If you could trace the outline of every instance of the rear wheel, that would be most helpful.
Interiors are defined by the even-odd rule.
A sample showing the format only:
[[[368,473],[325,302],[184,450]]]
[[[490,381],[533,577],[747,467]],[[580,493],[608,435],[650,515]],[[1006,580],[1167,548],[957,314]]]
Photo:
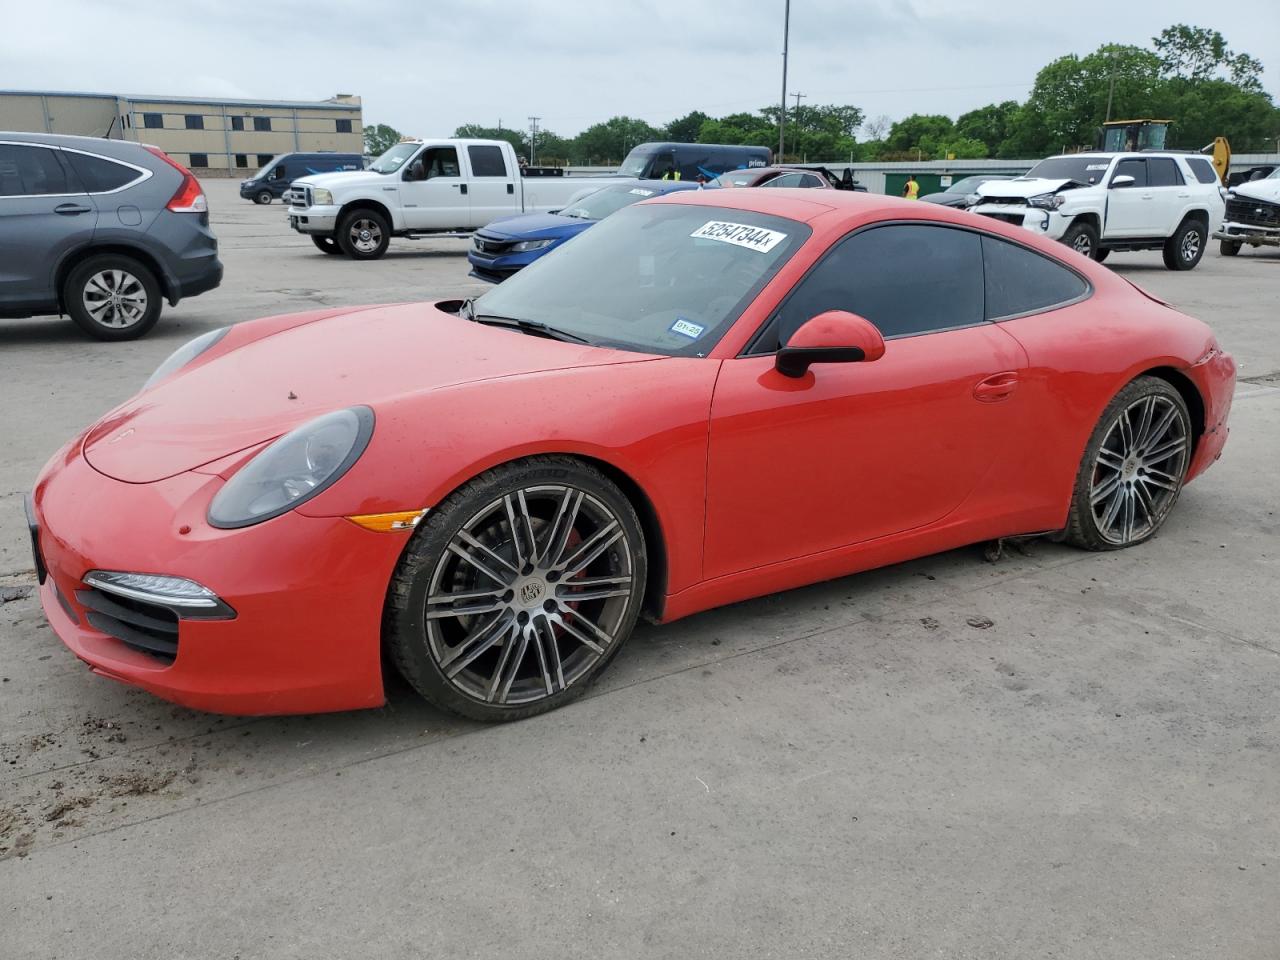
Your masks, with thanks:
[[[325,254],[338,255],[343,252],[336,240],[333,236],[323,235],[312,235],[311,238],[314,245]]]
[[[157,322],[161,311],[162,293],[158,282],[150,269],[135,259],[117,254],[101,254],[86,258],[72,269],[63,285],[63,300],[66,310],[81,329],[96,339],[107,341],[121,341],[139,338],[148,332]]]
[[[489,470],[450,495],[417,529],[390,583],[383,635],[397,668],[421,695],[439,707],[485,722],[519,719],[550,710],[576,698],[603,670],[627,640],[639,615],[646,576],[646,549],[638,518],[630,502],[608,478],[587,464],[566,457],[537,457]]]
[[[1121,390],[1106,408],[1088,443],[1076,480],[1066,536],[1075,545],[1092,550],[1118,549],[1140,543],[1153,536],[1164,522],[1179,495],[1191,457],[1192,435],[1190,418],[1183,397],[1166,381],[1153,377],[1140,377]]]
[[[387,250],[390,239],[390,229],[385,217],[376,211],[367,209],[359,209],[350,212],[341,219],[338,229],[337,241],[343,250],[351,257],[358,260],[370,260],[380,258]]]
[[[257,193],[254,198],[254,202],[260,205],[266,205],[272,202],[273,196],[268,190],[262,190]]]
[[[1169,270],[1189,270],[1195,267],[1203,255],[1207,238],[1207,229],[1201,221],[1189,218],[1183,222],[1173,236],[1166,240],[1163,250],[1163,261]]]
[[[1098,248],[1093,258],[1097,262],[1101,263],[1106,260],[1111,250],[1104,248]]]
[[[1097,257],[1099,239],[1097,230],[1088,221],[1076,221],[1067,229],[1060,241],[1082,255],[1091,258]]]
[[[1238,241],[1225,240],[1221,240],[1219,249],[1221,256],[1234,257],[1239,253],[1242,247],[1242,242]]]

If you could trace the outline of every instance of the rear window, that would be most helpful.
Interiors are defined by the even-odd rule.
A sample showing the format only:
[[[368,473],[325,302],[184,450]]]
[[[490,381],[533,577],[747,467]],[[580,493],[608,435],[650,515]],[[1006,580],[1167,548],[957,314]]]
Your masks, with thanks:
[[[1193,157],[1186,160],[1192,172],[1200,183],[1208,184],[1217,182],[1218,178],[1216,171],[1209,160],[1201,157]]]
[[[468,147],[468,153],[471,163],[473,177],[507,177],[507,172],[502,150],[499,146],[485,145],[474,145]]]
[[[1153,187],[1170,186],[1180,186],[1184,184],[1184,179],[1173,158],[1152,157],[1147,159],[1149,185]]]
[[[142,178],[143,174],[138,170],[101,157],[64,150],[63,156],[69,161],[85,190],[90,193],[102,193],[114,191],[134,181]]]
[[[984,235],[982,239],[986,307],[985,314],[988,320],[1008,318],[1046,310],[1078,300],[1088,292],[1088,284],[1077,274],[1047,257],[1007,241]]]

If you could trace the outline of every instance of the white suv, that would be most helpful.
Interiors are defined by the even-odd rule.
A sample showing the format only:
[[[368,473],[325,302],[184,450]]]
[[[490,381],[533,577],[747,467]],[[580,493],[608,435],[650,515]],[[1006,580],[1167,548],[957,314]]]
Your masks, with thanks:
[[[1191,270],[1201,259],[1209,238],[1221,227],[1225,204],[1217,175],[1208,157],[1174,152],[1135,153],[1084,153],[1046,158],[1020,178],[982,183],[972,212],[1017,225],[1068,244],[1081,253],[1101,262],[1111,251],[1162,249],[1165,266],[1173,270]]]

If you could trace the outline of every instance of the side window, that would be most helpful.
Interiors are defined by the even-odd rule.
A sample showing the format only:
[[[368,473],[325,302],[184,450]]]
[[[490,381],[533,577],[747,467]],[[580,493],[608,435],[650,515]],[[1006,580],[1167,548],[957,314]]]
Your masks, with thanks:
[[[1134,177],[1134,182],[1129,188],[1139,188],[1148,186],[1146,161],[1142,159],[1134,159],[1124,159],[1118,162],[1112,177],[1112,182],[1117,176],[1126,175]]]
[[[1012,317],[1049,309],[1078,299],[1088,292],[1088,284],[1075,273],[1047,257],[1015,244],[989,236],[982,236],[982,247],[985,280],[986,318],[992,320]]]
[[[1184,180],[1175,162],[1172,158],[1151,157],[1146,160],[1150,187],[1180,186],[1184,184]]]
[[[839,309],[859,314],[875,325],[885,338],[910,336],[985,322],[981,238],[971,231],[923,225],[890,225],[863,230],[837,243],[792,292],[752,352],[772,352],[787,341],[803,323],[826,310]]]
[[[85,190],[90,193],[103,193],[113,191],[141,178],[143,174],[134,169],[101,157],[64,150],[63,156],[70,164]]]
[[[1218,179],[1217,173],[1209,160],[1202,157],[1193,157],[1185,159],[1198,182],[1204,184],[1216,183]]]
[[[800,186],[801,175],[797,174],[783,174],[761,185],[761,187],[782,188]]]
[[[472,145],[467,148],[473,175],[477,177],[508,177],[502,150],[499,146],[482,145]]]
[[[54,151],[43,147],[15,145],[0,145],[0,196],[33,196],[81,192],[70,186],[65,172]]]
[[[439,177],[459,177],[459,167],[456,148],[452,147],[434,147],[424,150],[419,157],[424,171],[422,179],[428,180]],[[406,180],[412,168],[412,163],[405,173]]]
[[[277,164],[272,170],[268,178],[270,180],[278,180],[286,177],[286,166],[283,164]]]
[[[234,115],[230,117],[231,129],[234,131],[244,131],[244,116],[236,116]]]
[[[806,188],[819,188],[824,185],[819,177],[812,175],[803,175],[798,186]]]
[[[163,128],[163,115],[160,113],[143,113],[144,128],[151,129],[158,129]]]

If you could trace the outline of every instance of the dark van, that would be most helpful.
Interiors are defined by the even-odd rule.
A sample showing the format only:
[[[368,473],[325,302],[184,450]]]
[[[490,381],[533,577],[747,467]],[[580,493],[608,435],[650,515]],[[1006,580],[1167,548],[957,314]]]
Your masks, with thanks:
[[[293,153],[281,154],[259,170],[252,178],[242,181],[240,185],[240,196],[260,204],[269,204],[272,200],[281,198],[294,180],[310,175],[343,171],[358,171],[364,168],[362,155],[328,152],[312,153]]]
[[[676,179],[697,180],[699,176],[708,181],[730,170],[769,166],[772,161],[772,151],[766,147],[665,142],[641,143],[631,150],[618,171],[620,175],[645,179]]]

